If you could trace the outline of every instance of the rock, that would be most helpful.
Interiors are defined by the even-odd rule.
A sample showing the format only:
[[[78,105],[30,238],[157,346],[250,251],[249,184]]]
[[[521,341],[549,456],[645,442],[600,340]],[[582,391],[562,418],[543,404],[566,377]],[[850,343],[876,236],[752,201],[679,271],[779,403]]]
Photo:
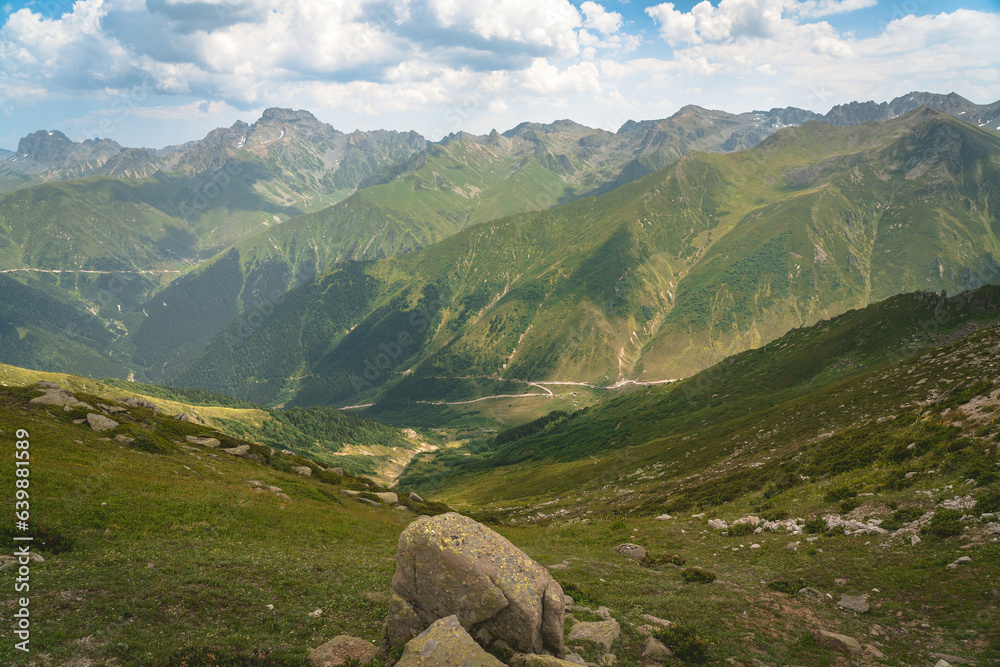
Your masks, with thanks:
[[[329,468],[328,471],[338,476],[342,477],[344,476],[344,472],[343,468],[339,467],[334,467],[336,468]]]
[[[952,667],[951,663],[948,662],[942,659],[940,659],[935,663],[934,667]]]
[[[814,632],[814,639],[818,644],[827,648],[845,653],[851,655],[859,655],[862,651],[862,647],[858,641],[848,636],[834,633],[824,630],[818,630]]]
[[[756,543],[754,543],[748,548],[751,550],[757,550],[761,549],[761,545]]]
[[[641,618],[653,625],[658,626],[664,628],[669,628],[675,625],[671,621],[653,616],[648,614],[642,614]]]
[[[669,648],[659,640],[653,637],[647,637],[642,655],[645,658],[655,660],[665,660],[672,657],[672,653]]]
[[[365,504],[377,507],[381,507],[382,505],[380,502],[371,500],[367,498],[357,497],[356,500]]]
[[[220,450],[224,452],[233,456],[242,457],[247,457],[250,452],[250,446],[245,444],[236,447],[230,448],[224,448]]]
[[[584,642],[599,645],[604,653],[609,652],[614,641],[620,636],[621,630],[620,626],[615,619],[596,622],[580,622],[574,625],[566,640],[570,642]]]
[[[798,593],[800,596],[823,600],[824,596],[822,592],[814,588],[810,587],[804,587],[798,590]]]
[[[86,418],[88,423],[93,431],[98,432],[102,432],[111,430],[121,425],[117,422],[100,414],[89,413]]]
[[[160,409],[158,405],[150,401],[136,397],[129,397],[121,401],[121,403],[134,407],[140,407],[145,408],[159,412]]]
[[[786,550],[792,552],[796,552],[798,548],[798,542],[789,542],[786,546]]]
[[[173,418],[177,420],[190,423],[203,423],[201,419],[194,415],[187,413],[180,413]]]
[[[126,445],[130,445],[134,443],[136,439],[120,434],[115,436],[114,441]]]
[[[835,585],[842,586],[842,585],[846,585],[847,581],[846,579],[842,578],[836,578],[834,581]]]
[[[408,495],[409,499],[415,502],[421,503],[425,503],[424,499],[415,492],[410,492]]]
[[[917,545],[921,543],[921,538],[914,534],[910,536],[910,541],[911,547]]]
[[[396,569],[380,651],[383,656],[393,649],[404,644],[439,619],[455,615],[464,628],[487,629],[495,639],[502,640],[520,653],[562,653],[565,606],[562,589],[549,572],[500,535],[473,520],[455,513],[447,513],[433,517],[420,517],[408,525],[399,538]]]
[[[268,486],[267,489],[273,493],[278,494],[282,493],[282,489],[280,487],[274,486]]]
[[[968,563],[972,561],[971,557],[967,556],[963,556],[958,558],[958,559],[954,562],[958,564]]]
[[[663,514],[656,517],[655,516],[655,520],[664,521],[673,519],[674,517],[668,514]]]
[[[344,495],[355,497],[359,496],[360,492],[355,490],[343,489],[341,489],[340,493]]]
[[[259,481],[258,480],[254,480],[250,479],[252,480],[247,480],[247,485],[248,483],[251,487],[258,488],[263,488],[264,485]]]
[[[97,403],[97,406],[101,409],[106,412],[113,413],[121,413],[128,412],[126,408],[119,406],[113,406],[101,403]]]
[[[866,598],[862,596],[852,596],[842,595],[840,600],[837,603],[839,607],[859,613],[864,613],[868,612],[870,607]]]
[[[313,618],[317,618],[321,616],[322,614],[322,609],[317,609],[309,613],[308,615]]]
[[[211,448],[216,448],[220,446],[221,442],[217,439],[205,436],[195,436],[187,435],[186,440],[191,443]]]
[[[38,381],[35,386],[45,389],[62,389],[61,385],[50,381],[46,381]]]
[[[291,470],[295,472],[297,475],[305,477],[312,477],[312,471],[310,467],[304,466],[292,466]]]
[[[536,654],[526,654],[520,653],[514,655],[507,664],[511,667],[567,667],[571,665],[580,664],[586,665],[586,662],[576,663],[555,657]]]
[[[642,560],[647,554],[646,550],[642,547],[638,545],[630,543],[623,543],[614,548],[614,552],[620,555],[622,555],[632,560]]]
[[[61,388],[57,385],[50,387],[42,386],[40,382],[38,386],[46,392],[42,395],[31,399],[29,403],[36,404],[49,405],[71,407],[92,407],[78,400],[72,393]]]
[[[399,500],[397,494],[392,492],[379,492],[375,494],[384,504],[393,505],[398,504]]]
[[[955,664],[975,665],[977,664],[974,660],[942,653],[930,653],[930,657],[945,661],[946,663]]]
[[[565,661],[569,663],[586,667],[587,663],[578,653],[570,653],[565,656]]]
[[[465,667],[503,667],[503,663],[484,651],[464,629],[455,614],[436,621],[420,634],[406,643],[403,653],[396,667],[440,667],[446,665],[453,665]]]
[[[725,530],[729,527],[726,521],[719,519],[710,519],[708,522],[709,527],[716,530]]]
[[[319,667],[330,667],[348,664],[348,660],[354,659],[358,660],[363,664],[371,661],[375,656],[377,648],[369,642],[358,638],[346,635],[339,635],[311,652],[308,657],[309,662]]]
[[[870,644],[866,644],[864,647],[864,651],[869,654],[873,657],[879,659],[883,659],[886,657],[884,653],[874,646]]]
[[[393,506],[394,509],[404,511],[409,511],[409,508],[406,506],[401,504],[397,504]]]
[[[561,564],[555,564],[548,566],[547,566],[549,570],[568,570],[569,566],[559,563]]]

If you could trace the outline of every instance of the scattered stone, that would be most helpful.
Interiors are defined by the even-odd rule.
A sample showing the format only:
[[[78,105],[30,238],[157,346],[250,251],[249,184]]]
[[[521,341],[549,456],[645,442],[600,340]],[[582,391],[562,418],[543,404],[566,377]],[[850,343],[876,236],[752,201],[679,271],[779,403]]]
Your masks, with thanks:
[[[556,564],[548,566],[547,566],[549,570],[568,570],[569,566],[559,563],[561,564]]]
[[[654,625],[664,628],[668,628],[673,627],[674,623],[668,620],[660,618],[647,614],[642,614],[641,618]]]
[[[834,633],[824,630],[818,630],[814,632],[814,639],[818,644],[827,648],[845,653],[851,655],[857,655],[862,652],[862,648],[859,642],[851,637],[844,635]]]
[[[804,587],[798,590],[798,594],[802,596],[821,600],[824,599],[824,594],[820,591],[814,588],[810,587]]]
[[[101,409],[106,412],[113,413],[121,413],[128,412],[126,408],[119,406],[113,406],[101,403],[97,403],[97,406]]]
[[[254,480],[250,479],[252,480],[247,480],[247,485],[248,483],[251,487],[258,488],[263,488],[264,485],[259,481],[258,480]]]
[[[708,522],[708,526],[713,529],[718,530],[727,530],[728,526],[727,522],[721,519],[710,519]]]
[[[864,647],[864,651],[869,654],[873,657],[879,659],[883,659],[886,657],[884,653],[874,646],[870,644],[866,644]]]
[[[136,439],[120,434],[115,436],[114,441],[126,445],[130,445],[134,443]]]
[[[587,663],[578,653],[570,653],[565,656],[565,661],[569,663],[586,667]]]
[[[343,489],[339,492],[344,495],[355,497],[359,496],[360,492],[355,490]]]
[[[342,477],[344,476],[344,472],[343,468],[339,467],[334,467],[336,468],[329,468],[328,471],[338,476]]]
[[[291,498],[286,494],[281,492],[277,492],[279,493],[275,493],[276,497],[287,500],[291,500]]]
[[[37,382],[36,385],[41,388],[46,389],[62,389],[61,385],[53,382],[49,381],[42,380]]]
[[[668,514],[663,514],[656,517],[655,516],[655,520],[664,521],[673,519],[674,517]]]
[[[955,562],[960,564],[963,563],[968,563],[972,561],[971,557],[967,556],[963,556],[958,558]]]
[[[761,545],[756,543],[755,543],[748,547],[752,550],[757,550],[761,549]]]
[[[570,665],[581,664],[586,665],[586,662],[576,663],[564,659],[560,659],[556,657],[536,654],[526,654],[520,653],[514,655],[507,664],[511,667],[567,667]]]
[[[618,554],[626,557],[632,560],[641,560],[646,557],[647,553],[644,547],[631,543],[624,543],[615,547],[613,551]]]
[[[230,448],[224,448],[220,450],[234,456],[246,458],[250,452],[250,446],[245,444],[236,447]]]
[[[942,659],[940,659],[935,663],[934,667],[952,667],[951,663],[948,662]]]
[[[799,542],[789,542],[785,547],[787,551],[792,552],[796,552],[798,548],[799,544]]]
[[[574,625],[566,640],[572,642],[584,642],[599,645],[604,653],[608,652],[614,642],[620,636],[621,630],[620,626],[615,619],[596,622],[580,622]]]
[[[870,607],[866,598],[862,596],[852,596],[842,595],[840,600],[837,603],[839,607],[859,613],[864,613],[868,612]]]
[[[86,418],[92,430],[96,432],[102,432],[111,430],[121,425],[117,422],[100,414],[89,413]]]
[[[305,477],[312,477],[312,471],[310,467],[304,466],[292,466],[291,470],[295,472],[297,475]]]
[[[317,618],[321,616],[322,614],[322,609],[317,609],[309,613],[308,615],[313,618]]]
[[[421,503],[425,503],[424,499],[415,492],[410,492],[408,495],[409,499],[415,502]]]
[[[392,492],[380,492],[375,494],[382,502],[389,505],[393,505],[398,504],[399,500],[397,494]]]
[[[267,489],[272,492],[278,494],[282,492],[282,488],[275,486],[268,486]]]
[[[381,507],[382,505],[380,502],[371,500],[367,498],[359,497],[355,499],[362,503],[377,507]]]
[[[914,534],[910,536],[910,541],[911,547],[915,546],[921,543],[921,539],[918,535]]]
[[[432,517],[420,517],[408,525],[399,538],[396,569],[380,652],[383,656],[425,630],[431,624],[445,617],[454,617],[464,627],[486,628],[494,638],[505,641],[513,650],[523,653],[563,653],[563,633],[565,605],[562,589],[549,572],[500,535],[471,519],[452,512]]]
[[[564,593],[564,604],[566,609],[569,610],[575,605],[575,600],[570,596]]]
[[[187,435],[186,440],[191,443],[211,448],[215,448],[219,447],[221,443],[218,439],[205,436],[197,436]]]
[[[376,655],[376,646],[362,639],[346,635],[339,635],[311,652],[308,657],[309,662],[318,667],[332,667],[346,664],[350,660],[359,660],[362,664],[370,662]]]
[[[393,506],[394,509],[403,511],[407,511],[410,509],[404,505],[400,504],[397,504]]]
[[[948,663],[953,664],[977,665],[976,661],[961,657],[940,653],[931,653],[929,657],[944,661]]]
[[[503,663],[487,653],[478,645],[462,626],[456,614],[434,621],[428,628],[405,644],[405,649],[396,667],[438,667],[444,665],[461,665],[465,667],[503,667]]]
[[[187,413],[180,413],[173,418],[177,420],[190,423],[204,423],[201,419],[195,415]]]
[[[842,586],[842,585],[846,585],[847,581],[846,579],[842,578],[836,578],[834,581],[835,585]]]
[[[669,648],[659,640],[654,637],[646,637],[645,646],[642,655],[645,658],[655,660],[665,660],[672,657],[672,653]]]

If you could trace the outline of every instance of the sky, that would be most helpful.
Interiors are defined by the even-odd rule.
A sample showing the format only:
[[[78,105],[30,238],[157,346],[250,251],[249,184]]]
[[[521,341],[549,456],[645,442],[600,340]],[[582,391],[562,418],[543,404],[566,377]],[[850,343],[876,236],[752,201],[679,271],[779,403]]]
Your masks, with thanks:
[[[433,140],[460,129],[478,134],[510,128],[523,121],[548,122],[563,118],[615,131],[626,121],[665,118],[688,104],[735,112],[793,106],[824,113],[834,105],[855,100],[886,101],[911,91],[955,92],[979,104],[1000,100],[1000,0],[723,0],[657,3],[634,0],[117,0],[0,0],[0,148],[15,149],[19,138],[38,129],[60,130],[74,140],[107,136],[126,146],[160,147],[203,137],[212,128],[256,120],[267,106],[306,109],[341,131],[381,129],[414,130]]]

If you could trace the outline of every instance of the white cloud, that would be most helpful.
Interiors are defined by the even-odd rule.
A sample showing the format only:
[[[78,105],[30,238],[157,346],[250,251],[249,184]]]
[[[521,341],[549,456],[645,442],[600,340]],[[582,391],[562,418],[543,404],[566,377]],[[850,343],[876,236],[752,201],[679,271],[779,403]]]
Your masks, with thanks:
[[[587,28],[595,30],[605,35],[609,35],[618,32],[622,25],[623,20],[621,14],[614,12],[609,12],[601,5],[590,0],[586,0],[580,7],[584,14],[585,18],[583,25]]]
[[[585,62],[579,63],[562,70],[553,65],[543,58],[537,58],[529,68],[521,73],[521,79],[525,88],[543,95],[556,95],[572,93],[595,93],[600,91],[599,76],[599,71],[595,63]]]

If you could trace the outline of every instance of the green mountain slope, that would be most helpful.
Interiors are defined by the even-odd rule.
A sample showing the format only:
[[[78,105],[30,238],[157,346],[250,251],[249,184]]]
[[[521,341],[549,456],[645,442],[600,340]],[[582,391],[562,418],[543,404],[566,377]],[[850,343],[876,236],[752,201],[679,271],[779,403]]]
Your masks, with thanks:
[[[844,129],[815,122],[784,130],[750,151],[729,155],[695,153],[666,169],[598,197],[582,199],[550,211],[522,215],[474,226],[426,249],[363,267],[364,281],[377,287],[350,293],[351,310],[333,312],[320,298],[319,282],[271,309],[241,316],[210,345],[210,350],[173,377],[178,381],[239,395],[268,386],[254,397],[263,402],[289,399],[298,404],[399,403],[467,399],[488,394],[527,390],[526,381],[570,381],[610,384],[626,379],[663,380],[691,375],[731,354],[763,344],[791,329],[915,288],[957,292],[999,279],[996,211],[1000,139],[926,107],[889,122]],[[274,374],[248,376],[221,372],[220,366],[243,368],[260,365],[265,350],[279,339],[287,362]]]

